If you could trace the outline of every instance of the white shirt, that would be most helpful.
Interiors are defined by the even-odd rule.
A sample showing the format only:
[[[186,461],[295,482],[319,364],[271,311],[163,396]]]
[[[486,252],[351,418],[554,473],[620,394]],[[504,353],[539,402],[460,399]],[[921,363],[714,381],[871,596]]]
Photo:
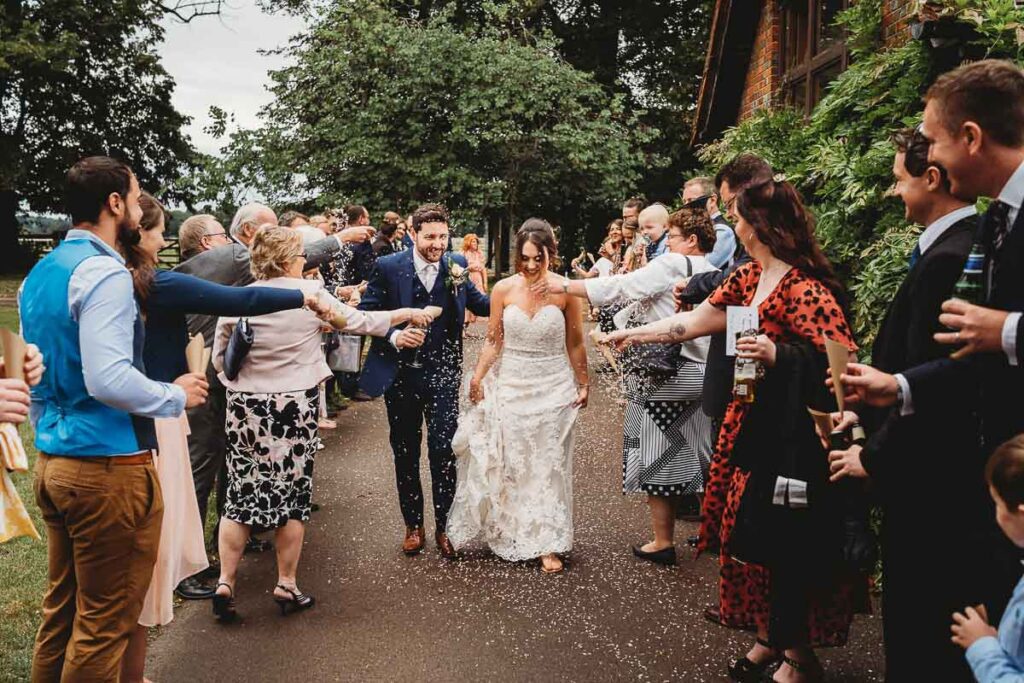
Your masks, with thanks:
[[[939,218],[929,225],[925,229],[919,237],[918,243],[918,247],[922,255],[949,229],[959,221],[970,216],[977,216],[977,211],[976,206],[969,205],[953,211]]]
[[[646,266],[628,273],[590,279],[584,281],[589,301],[597,307],[616,302],[633,302],[614,317],[615,325],[621,329],[635,311],[644,310],[643,323],[653,322],[676,314],[673,287],[678,280],[688,277],[686,259],[690,261],[693,274],[718,270],[703,256],[684,256],[670,251],[650,261]],[[682,356],[700,363],[706,363],[710,338],[702,337],[682,343]]]
[[[421,256],[415,246],[412,250],[415,272],[421,283],[425,288],[427,292],[431,292],[435,284],[439,271],[439,264],[429,262]],[[396,348],[400,350],[397,344],[397,339],[401,331],[396,329],[389,338],[390,343]]]
[[[590,270],[592,272],[597,272],[599,277],[605,277],[610,276],[614,268],[614,263],[607,258],[602,256],[593,266]]]

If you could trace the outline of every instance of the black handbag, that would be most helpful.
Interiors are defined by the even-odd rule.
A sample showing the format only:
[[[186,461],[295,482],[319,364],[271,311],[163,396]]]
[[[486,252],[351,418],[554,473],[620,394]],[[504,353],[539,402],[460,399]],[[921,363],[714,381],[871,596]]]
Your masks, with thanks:
[[[254,333],[248,319],[240,317],[229,339],[225,352],[223,366],[225,377],[229,380],[234,380],[240,372],[242,365],[254,342]]]
[[[623,371],[637,374],[674,374],[677,370],[680,362],[682,347],[681,343],[649,343],[629,346],[623,353],[621,359]],[[635,318],[639,316],[632,316],[626,326],[627,329],[642,326],[643,322]],[[685,256],[687,267],[686,277],[690,277],[692,273],[692,263],[687,255]]]

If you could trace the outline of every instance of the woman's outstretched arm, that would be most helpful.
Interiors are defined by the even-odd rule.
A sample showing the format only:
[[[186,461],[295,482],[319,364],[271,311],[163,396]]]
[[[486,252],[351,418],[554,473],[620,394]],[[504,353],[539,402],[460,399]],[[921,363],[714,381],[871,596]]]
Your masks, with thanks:
[[[633,344],[662,343],[673,343],[685,341],[725,331],[726,327],[726,313],[705,301],[692,311],[684,312],[639,327],[614,331],[607,336],[605,341],[621,348]]]

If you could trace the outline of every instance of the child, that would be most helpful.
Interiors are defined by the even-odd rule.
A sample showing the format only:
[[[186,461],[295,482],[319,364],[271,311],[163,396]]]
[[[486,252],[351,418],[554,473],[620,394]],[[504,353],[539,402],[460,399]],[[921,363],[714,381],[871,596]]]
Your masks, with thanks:
[[[1016,587],[1000,623],[998,631],[989,624],[984,606],[967,607],[964,613],[954,613],[952,626],[953,642],[965,648],[967,660],[978,683],[1007,683],[1024,681],[1024,577]],[[1024,434],[998,447],[986,465],[986,477],[990,493],[996,505],[996,519],[1001,529],[1016,546],[1024,548]]]

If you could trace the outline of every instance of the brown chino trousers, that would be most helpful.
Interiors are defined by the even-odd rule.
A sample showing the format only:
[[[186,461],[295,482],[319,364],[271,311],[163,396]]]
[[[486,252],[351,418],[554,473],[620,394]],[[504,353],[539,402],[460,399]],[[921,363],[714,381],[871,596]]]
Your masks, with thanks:
[[[118,464],[118,458],[71,458],[40,455],[35,468],[35,493],[47,527],[49,559],[48,589],[43,601],[43,620],[36,639],[31,679],[33,683],[116,682],[129,637],[137,622],[151,580],[158,546],[164,504],[154,464]]]

